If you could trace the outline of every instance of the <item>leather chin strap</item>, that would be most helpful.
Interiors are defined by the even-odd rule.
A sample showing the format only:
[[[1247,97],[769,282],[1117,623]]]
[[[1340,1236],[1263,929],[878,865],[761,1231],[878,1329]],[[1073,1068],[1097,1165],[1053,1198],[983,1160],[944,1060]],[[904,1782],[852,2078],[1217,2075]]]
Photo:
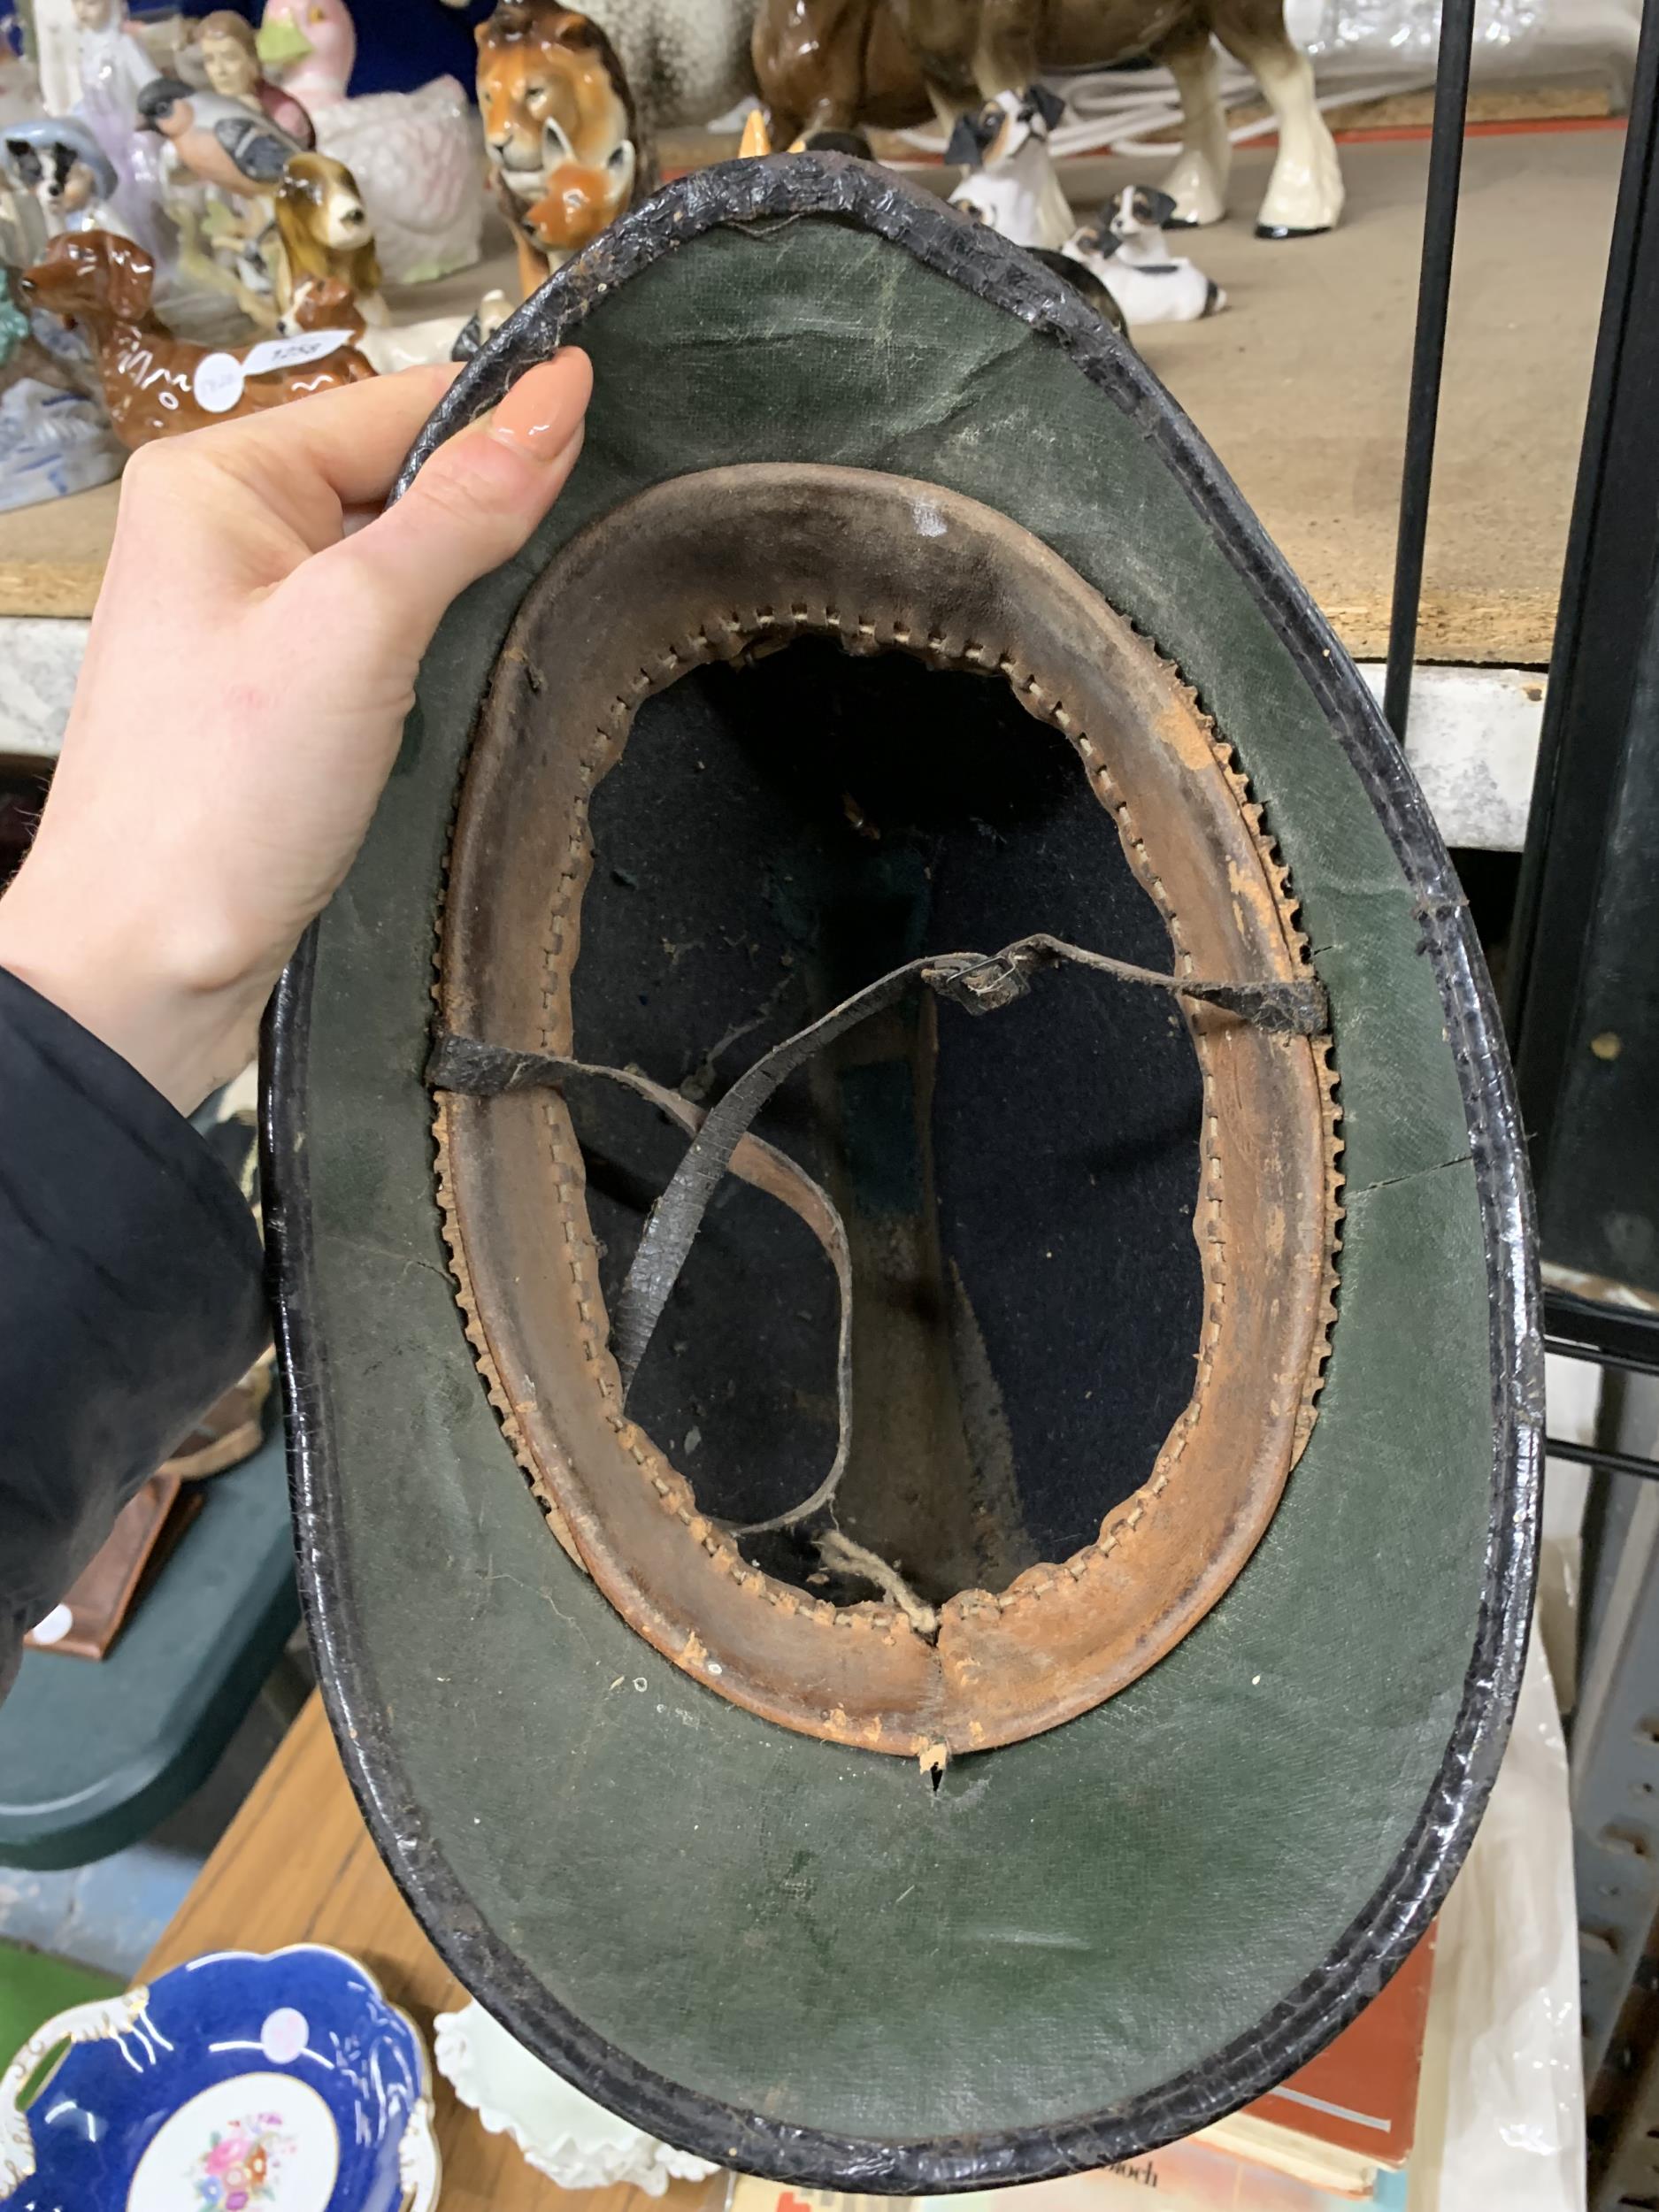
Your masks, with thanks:
[[[434,1040],[424,1078],[431,1089],[487,1098],[590,1078],[618,1083],[657,1106],[693,1139],[680,1165],[652,1208],[611,1316],[611,1340],[625,1401],[718,1184],[729,1170],[790,1206],[817,1234],[837,1271],[841,1312],[838,1348],[839,1446],[830,1472],[808,1498],[784,1514],[732,1530],[741,1536],[798,1525],[831,1504],[849,1456],[851,1418],[851,1266],[845,1228],[828,1194],[789,1157],[750,1133],[752,1123],[780,1085],[814,1054],[919,984],[976,1016],[996,1011],[1027,994],[1036,971],[1067,964],[1215,1007],[1270,1033],[1305,1037],[1322,1033],[1329,1019],[1325,994],[1316,979],[1226,983],[1181,979],[1111,958],[1045,933],[1035,933],[991,954],[960,952],[925,956],[887,972],[767,1052],[707,1111],[637,1072],[499,1046],[444,1030]]]

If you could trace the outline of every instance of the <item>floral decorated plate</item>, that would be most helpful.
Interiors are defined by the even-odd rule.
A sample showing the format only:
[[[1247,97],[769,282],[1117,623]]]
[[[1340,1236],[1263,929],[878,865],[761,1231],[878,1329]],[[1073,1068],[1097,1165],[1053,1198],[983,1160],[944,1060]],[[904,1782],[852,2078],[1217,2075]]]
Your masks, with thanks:
[[[0,2204],[6,2212],[430,2212],[438,2200],[439,2174],[426,2053],[412,2023],[384,1999],[373,1977],[355,1959],[320,1946],[296,1946],[266,1956],[229,1952],[202,1956],[119,1997],[69,2009],[42,2027],[0,2078]],[[23,2093],[50,2052],[68,2047],[24,2108]]]

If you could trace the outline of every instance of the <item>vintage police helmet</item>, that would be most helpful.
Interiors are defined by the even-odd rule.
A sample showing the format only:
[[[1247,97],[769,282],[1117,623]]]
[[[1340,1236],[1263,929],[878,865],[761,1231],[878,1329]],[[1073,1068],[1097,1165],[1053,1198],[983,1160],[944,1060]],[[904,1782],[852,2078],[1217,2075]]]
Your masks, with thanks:
[[[1409,771],[1347,657],[1156,379],[1062,280],[949,209],[856,161],[803,155],[714,168],[661,193],[557,275],[470,365],[421,437],[410,467],[564,342],[589,349],[597,380],[582,461],[532,546],[457,603],[426,661],[402,756],[358,864],[284,980],[273,1018],[267,1169],[304,1588],[329,1710],[375,1839],[441,1953],[490,2012],[589,2093],[668,2139],[737,2169],[868,2191],[962,2189],[1109,2162],[1212,2120],[1301,2064],[1373,1993],[1425,1929],[1468,1846],[1505,1739],[1530,1601],[1540,1396],[1526,1182],[1502,1041],[1456,883]]]

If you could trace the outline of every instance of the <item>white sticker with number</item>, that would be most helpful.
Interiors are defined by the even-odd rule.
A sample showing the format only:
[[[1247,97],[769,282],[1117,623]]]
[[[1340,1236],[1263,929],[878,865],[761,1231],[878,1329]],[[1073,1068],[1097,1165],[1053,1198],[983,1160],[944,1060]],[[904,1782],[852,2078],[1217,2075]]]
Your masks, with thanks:
[[[244,374],[253,376],[300,366],[322,358],[351,342],[354,334],[348,329],[332,329],[273,338],[253,345],[244,356]]]
[[[208,354],[198,363],[193,379],[193,393],[198,405],[208,413],[226,412],[235,405],[243,393],[244,374],[242,364],[229,352],[221,351]]]

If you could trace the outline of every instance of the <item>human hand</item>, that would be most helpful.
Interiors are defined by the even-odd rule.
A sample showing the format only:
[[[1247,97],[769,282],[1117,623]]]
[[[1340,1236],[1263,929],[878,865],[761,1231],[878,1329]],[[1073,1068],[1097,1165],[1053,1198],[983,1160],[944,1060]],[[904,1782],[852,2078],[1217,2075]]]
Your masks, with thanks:
[[[519,549],[550,506],[577,459],[592,375],[585,355],[569,350],[525,373],[493,414],[434,452],[396,506],[377,513],[405,453],[454,372],[423,368],[364,382],[140,449],[127,466],[113,544],[59,761],[33,849],[0,905],[0,962],[102,1038],[185,1113],[250,1060],[264,1002],[303,929],[347,874],[395,758],[420,659],[451,599]]]

